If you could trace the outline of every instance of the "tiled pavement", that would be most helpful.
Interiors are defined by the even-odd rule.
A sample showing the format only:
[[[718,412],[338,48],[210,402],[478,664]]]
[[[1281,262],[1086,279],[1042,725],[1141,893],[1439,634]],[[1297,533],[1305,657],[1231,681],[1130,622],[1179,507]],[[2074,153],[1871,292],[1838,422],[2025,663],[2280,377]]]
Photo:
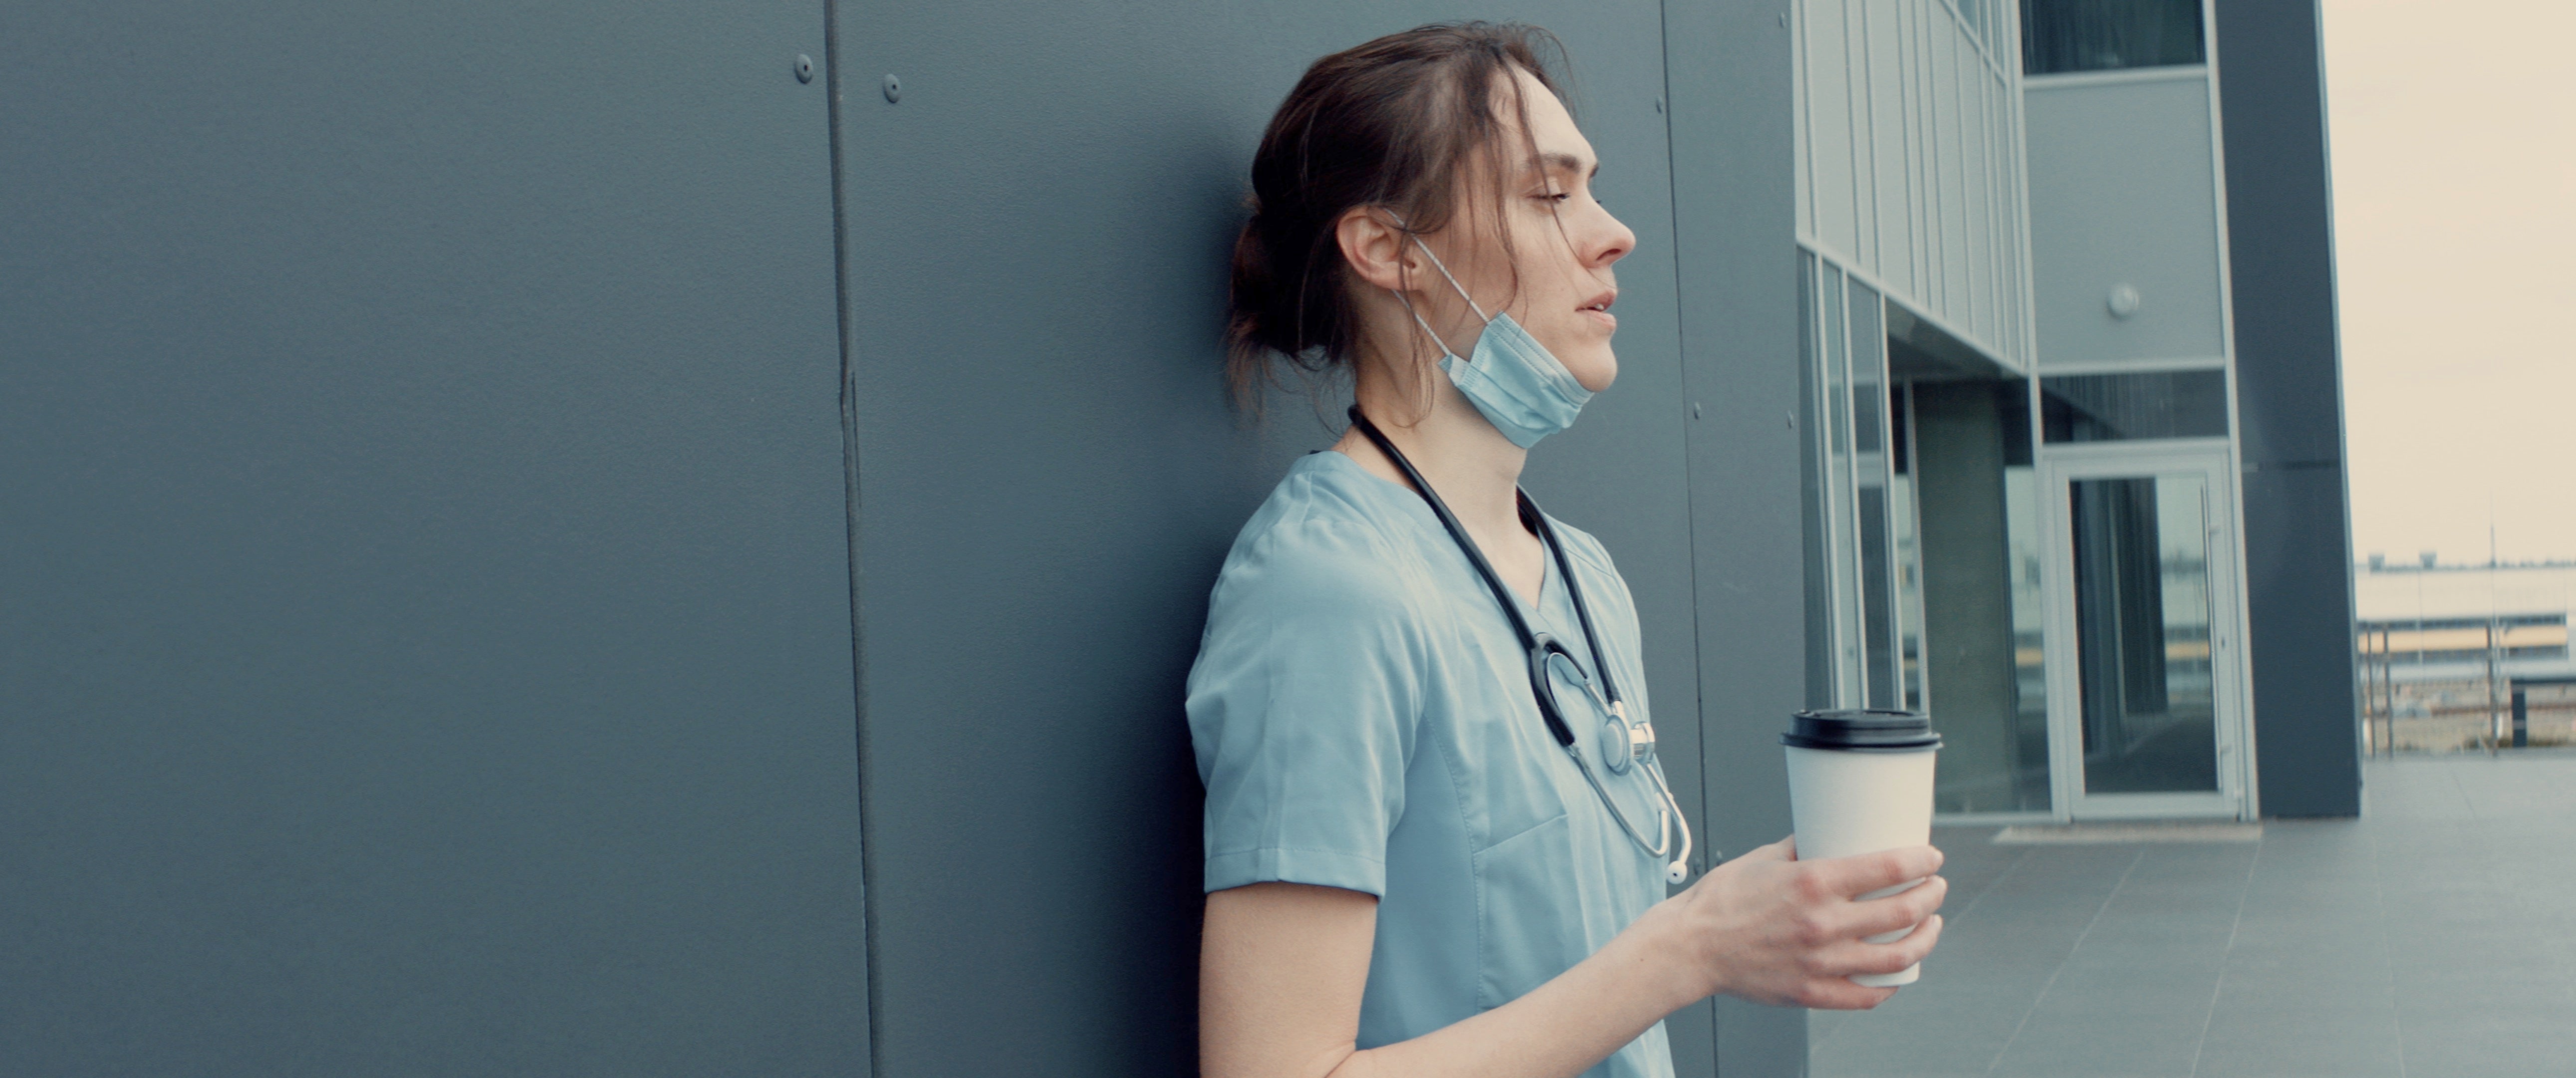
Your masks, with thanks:
[[[2530,750],[2493,759],[2482,754],[2373,760],[2366,768],[2365,813],[2359,820],[2267,821],[2260,842],[1994,846],[1994,828],[1941,829],[1934,840],[1948,852],[1949,926],[1921,981],[1873,1012],[1811,1014],[1813,1078],[2208,1076],[2212,1078],[2467,1078],[2576,1075],[2576,751]]]

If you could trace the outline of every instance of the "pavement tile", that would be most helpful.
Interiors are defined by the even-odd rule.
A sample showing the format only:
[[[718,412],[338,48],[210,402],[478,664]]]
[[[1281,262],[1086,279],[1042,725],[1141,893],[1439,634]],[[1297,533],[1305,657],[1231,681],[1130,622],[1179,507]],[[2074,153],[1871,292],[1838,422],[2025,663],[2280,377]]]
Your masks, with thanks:
[[[2001,1076],[2140,1075],[2190,1075],[2205,1019],[2205,1014],[2120,1015],[2112,1012],[2032,1017],[1999,1058],[1995,1073]]]
[[[1992,847],[1992,828],[1942,829],[1935,839],[1952,852],[1953,924],[1924,981],[1872,1013],[1818,1022],[1813,1078],[1970,1075],[2094,1078],[2159,1075],[2199,1078],[2502,1078],[2576,1075],[2576,898],[2576,755],[2412,757],[2366,763],[2365,816],[2350,820],[2267,820],[2261,843]]]
[[[2313,1076],[2317,1078],[2398,1078],[2406,1073],[2400,1052],[2401,1041],[2394,1014],[2384,1011],[2356,1011],[2326,1008],[2276,1009],[2257,1011],[2222,1011],[2215,1013],[2198,1058],[2195,1074],[2204,1078]]]

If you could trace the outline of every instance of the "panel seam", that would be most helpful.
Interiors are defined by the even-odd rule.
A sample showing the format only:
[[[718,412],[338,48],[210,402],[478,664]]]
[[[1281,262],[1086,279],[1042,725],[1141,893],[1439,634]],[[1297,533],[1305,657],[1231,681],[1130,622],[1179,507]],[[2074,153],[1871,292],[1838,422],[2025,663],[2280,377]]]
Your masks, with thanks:
[[[861,602],[862,563],[859,531],[860,491],[858,429],[849,262],[842,105],[843,93],[839,0],[823,0],[825,72],[834,265],[834,301],[839,340],[838,401],[842,433],[853,701],[853,776],[859,821],[860,901],[864,995],[863,1031],[866,1039],[866,1075],[877,1075],[883,1071],[878,1019],[882,1009],[875,948],[880,929],[870,897],[876,875],[873,860],[877,842],[870,832],[869,791],[866,745],[867,685],[865,636]]]

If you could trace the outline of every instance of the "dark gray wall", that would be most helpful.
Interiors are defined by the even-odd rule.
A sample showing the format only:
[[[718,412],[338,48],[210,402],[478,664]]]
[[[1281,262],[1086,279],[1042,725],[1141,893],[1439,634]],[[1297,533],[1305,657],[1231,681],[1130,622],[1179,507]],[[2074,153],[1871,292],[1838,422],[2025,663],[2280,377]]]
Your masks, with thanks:
[[[1777,738],[1787,715],[1806,705],[1806,665],[1801,433],[1795,429],[1800,383],[1795,202],[1792,173],[1792,73],[1788,5],[1737,0],[1672,0],[1665,5],[1665,65],[1673,105],[1671,147],[1676,204],[1675,240],[1689,399],[1695,411],[1688,439],[1702,729],[1704,842],[1731,857],[1791,833],[1785,769]],[[1727,1075],[1804,1075],[1807,1061],[1806,1013],[1722,998],[1715,1001],[1721,1071]]]
[[[14,4],[0,19],[0,574],[0,1065],[9,1074],[850,1074],[866,1059],[852,677],[825,85],[797,83],[792,58],[824,51],[821,5],[654,3],[618,7],[418,4]]]
[[[1235,530],[1294,455],[1333,437],[1303,401],[1281,397],[1259,424],[1226,408],[1216,349],[1226,253],[1254,138],[1306,62],[1374,35],[1440,17],[1530,18],[1566,36],[1606,198],[1642,239],[1622,267],[1622,382],[1534,460],[1528,483],[1552,511],[1602,536],[1638,593],[1653,700],[1677,789],[1704,807],[1702,865],[1788,832],[1775,731],[1802,699],[1788,33],[1769,6],[1569,2],[1482,10],[1447,3],[1076,8],[1018,3],[522,10],[481,4],[358,14],[325,5],[31,8],[0,20],[0,510],[0,1043],[24,1072],[1191,1074],[1200,804],[1178,700],[1215,570]],[[1682,1075],[1800,1073],[1804,1013],[1723,1003],[1671,1019]]]
[[[2316,3],[2219,0],[2214,34],[2221,93],[2246,543],[2250,650],[2262,812],[2279,816],[2347,816],[2359,813],[2360,751],[2355,692],[2347,490],[2344,457],[2320,29]]]
[[[1795,437],[1781,418],[1796,403],[1786,33],[1770,9],[1574,3],[1471,8],[1431,3],[1234,6],[842,5],[836,14],[861,594],[863,749],[877,1061],[881,1073],[1190,1074],[1200,872],[1199,800],[1179,698],[1215,572],[1236,530],[1294,456],[1336,436],[1301,399],[1276,397],[1263,424],[1227,410],[1218,352],[1225,263],[1257,134],[1305,65],[1322,54],[1435,18],[1525,18],[1559,30],[1574,55],[1578,112],[1604,161],[1601,190],[1642,241],[1621,267],[1621,382],[1534,456],[1528,485],[1551,511],[1602,536],[1639,596],[1651,690],[1677,787],[1709,797],[1703,828],[1731,853],[1788,831],[1772,734],[1801,697]],[[1740,1007],[1714,1052],[1717,1008],[1699,1005],[1672,1019],[1683,1074],[1796,1074],[1804,1062],[1803,1013]],[[1668,55],[1688,64],[1688,168],[1682,169],[1659,107]],[[1675,243],[1675,171],[1702,185],[1751,184],[1681,199],[1700,247]],[[1667,48],[1668,17],[1702,37]],[[885,74],[900,78],[900,103],[881,93]]]

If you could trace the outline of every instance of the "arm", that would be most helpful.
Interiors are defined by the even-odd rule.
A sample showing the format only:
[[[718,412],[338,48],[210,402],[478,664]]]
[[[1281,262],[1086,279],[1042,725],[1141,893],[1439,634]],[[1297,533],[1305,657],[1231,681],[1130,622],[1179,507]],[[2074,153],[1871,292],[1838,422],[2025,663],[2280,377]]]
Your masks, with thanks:
[[[1815,862],[1797,862],[1785,840],[1726,863],[1653,908],[1601,950],[1518,1000],[1417,1038],[1364,1051],[1356,1050],[1358,1015],[1373,942],[1376,898],[1362,892],[1272,882],[1216,892],[1208,897],[1201,969],[1201,1062],[1205,1078],[1357,1078],[1470,1075],[1486,1078],[1569,1078],[1592,1066],[1682,1006],[1713,994],[1733,994],[1766,1004],[1846,1009],[1874,1008],[1896,989],[1860,987],[1843,978],[1851,973],[1894,972],[1919,961],[1937,941],[1946,882],[1937,877],[1896,896],[1856,903],[1852,896],[1936,872],[1941,856],[1929,846]],[[1919,923],[1923,927],[1893,944],[1869,945],[1859,938]]]

